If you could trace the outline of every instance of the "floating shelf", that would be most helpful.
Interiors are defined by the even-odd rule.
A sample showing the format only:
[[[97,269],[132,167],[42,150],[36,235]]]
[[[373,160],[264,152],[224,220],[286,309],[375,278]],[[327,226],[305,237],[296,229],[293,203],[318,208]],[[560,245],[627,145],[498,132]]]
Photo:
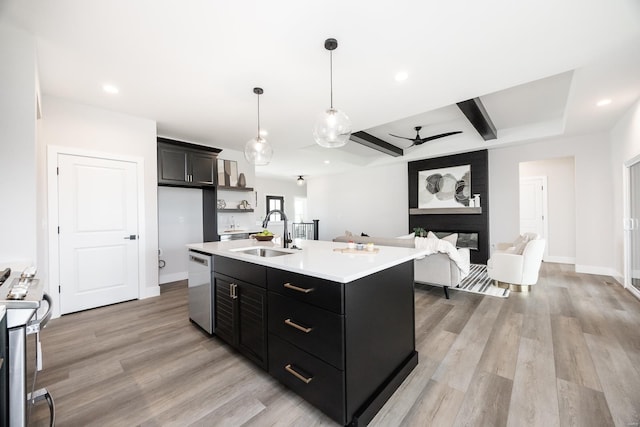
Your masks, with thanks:
[[[458,208],[432,208],[428,209],[418,208],[410,208],[409,213],[411,215],[419,215],[442,214],[482,214],[482,207],[460,207]]]
[[[248,212],[254,212],[254,209],[241,209],[237,208],[235,209],[217,209],[218,213],[225,212],[231,213]]]
[[[250,192],[254,191],[254,188],[250,187],[238,187],[224,186],[220,186],[220,185],[216,187],[219,190],[231,191],[246,192]]]

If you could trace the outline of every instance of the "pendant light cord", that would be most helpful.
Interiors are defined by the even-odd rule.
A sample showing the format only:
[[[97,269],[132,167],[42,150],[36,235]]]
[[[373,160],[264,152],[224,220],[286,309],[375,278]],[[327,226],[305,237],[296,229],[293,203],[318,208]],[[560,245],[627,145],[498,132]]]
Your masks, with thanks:
[[[332,58],[333,52],[331,49],[330,54],[330,108],[333,109],[333,86],[332,67]]]
[[[260,95],[258,93],[257,96],[257,137],[256,139],[259,143],[260,137],[260,110],[259,99]]]

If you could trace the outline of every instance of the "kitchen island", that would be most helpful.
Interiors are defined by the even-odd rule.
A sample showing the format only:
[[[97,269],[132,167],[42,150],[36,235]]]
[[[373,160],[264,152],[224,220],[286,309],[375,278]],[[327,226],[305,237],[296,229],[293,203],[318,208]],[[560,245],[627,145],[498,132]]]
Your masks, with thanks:
[[[212,276],[215,316],[214,333],[267,371],[274,377],[342,425],[366,425],[418,363],[415,341],[413,278],[413,259],[425,254],[423,250],[393,247],[376,247],[377,251],[341,252],[348,247],[344,243],[304,240],[299,243],[300,249],[284,249],[273,243],[250,240],[188,244],[189,250],[213,255]]]

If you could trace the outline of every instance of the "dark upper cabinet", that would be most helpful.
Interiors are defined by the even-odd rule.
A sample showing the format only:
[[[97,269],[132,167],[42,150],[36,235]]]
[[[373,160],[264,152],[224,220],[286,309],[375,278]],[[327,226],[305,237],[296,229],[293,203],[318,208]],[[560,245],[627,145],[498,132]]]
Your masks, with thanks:
[[[217,155],[221,150],[215,148],[186,143],[179,141],[171,140],[164,138],[158,138],[158,184],[161,185],[191,187],[211,187],[216,185],[217,169]]]

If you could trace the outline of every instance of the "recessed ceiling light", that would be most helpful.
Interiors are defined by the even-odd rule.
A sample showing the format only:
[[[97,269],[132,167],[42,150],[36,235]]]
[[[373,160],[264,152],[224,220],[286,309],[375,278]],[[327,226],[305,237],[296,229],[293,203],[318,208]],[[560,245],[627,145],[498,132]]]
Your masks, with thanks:
[[[395,80],[399,82],[407,80],[408,76],[408,73],[403,71],[404,72],[398,72],[395,76]]]
[[[104,92],[111,94],[117,94],[119,93],[119,89],[115,86],[111,84],[104,84],[102,87]]]
[[[324,164],[330,164],[330,160],[324,160]]]
[[[611,104],[612,100],[610,99],[603,99],[599,101],[598,101],[596,105],[600,107],[605,106]]]

